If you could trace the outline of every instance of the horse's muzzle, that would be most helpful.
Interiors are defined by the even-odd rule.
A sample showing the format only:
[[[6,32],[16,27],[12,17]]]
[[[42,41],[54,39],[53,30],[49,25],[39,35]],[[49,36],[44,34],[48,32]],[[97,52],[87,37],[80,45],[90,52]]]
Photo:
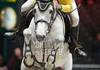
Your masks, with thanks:
[[[36,35],[37,40],[39,41],[43,41],[45,37],[43,34],[43,36],[39,35]]]

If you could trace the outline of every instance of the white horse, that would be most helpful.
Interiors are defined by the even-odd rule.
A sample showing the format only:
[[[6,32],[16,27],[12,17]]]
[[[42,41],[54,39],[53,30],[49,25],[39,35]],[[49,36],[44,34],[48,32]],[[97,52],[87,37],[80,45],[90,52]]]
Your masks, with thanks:
[[[61,14],[55,9],[54,8],[52,3],[51,2],[47,3],[43,3],[37,2],[34,7],[31,11],[32,13],[33,11],[34,16],[31,21],[29,27],[24,30],[23,32],[25,41],[23,51],[23,55],[24,55],[21,66],[21,70],[56,70],[57,67],[58,69],[58,67],[63,69],[64,70],[72,70],[72,55],[69,51],[68,47],[69,47],[68,43],[64,43],[65,37],[64,39],[65,31],[65,26],[64,21]]]

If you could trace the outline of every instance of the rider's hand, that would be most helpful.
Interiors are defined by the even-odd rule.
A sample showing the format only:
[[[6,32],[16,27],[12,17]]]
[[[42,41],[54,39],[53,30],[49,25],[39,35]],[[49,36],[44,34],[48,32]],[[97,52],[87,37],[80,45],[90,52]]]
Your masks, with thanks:
[[[61,9],[61,5],[59,4],[57,0],[53,0],[54,6],[54,8],[59,9]]]

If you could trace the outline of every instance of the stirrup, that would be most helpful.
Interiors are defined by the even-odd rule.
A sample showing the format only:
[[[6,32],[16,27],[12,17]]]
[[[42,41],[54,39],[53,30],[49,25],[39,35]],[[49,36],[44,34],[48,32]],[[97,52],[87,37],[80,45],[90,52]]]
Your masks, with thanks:
[[[87,56],[87,52],[86,54],[83,50],[80,49],[82,48],[76,48],[75,51],[78,55],[85,56]]]
[[[87,54],[83,51],[79,49],[78,50],[78,54],[82,56],[87,56]]]

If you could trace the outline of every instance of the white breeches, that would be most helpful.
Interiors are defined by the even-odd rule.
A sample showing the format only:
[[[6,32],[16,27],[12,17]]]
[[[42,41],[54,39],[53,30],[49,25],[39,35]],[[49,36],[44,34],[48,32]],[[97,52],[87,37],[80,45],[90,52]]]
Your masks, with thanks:
[[[79,25],[79,14],[78,14],[78,9],[77,9],[77,6],[75,2],[75,0],[73,0],[72,8],[74,11],[70,14],[71,15],[71,19],[72,19],[72,27],[75,27]],[[75,9],[75,10],[74,9]]]
[[[21,7],[21,12],[28,12],[34,5],[36,1],[37,0],[27,0]]]

